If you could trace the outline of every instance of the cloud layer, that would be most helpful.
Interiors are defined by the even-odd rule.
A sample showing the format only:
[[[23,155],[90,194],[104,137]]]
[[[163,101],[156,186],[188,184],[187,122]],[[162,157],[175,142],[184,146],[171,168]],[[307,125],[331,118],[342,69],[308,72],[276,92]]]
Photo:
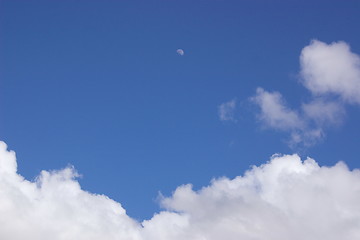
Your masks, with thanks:
[[[260,108],[260,112],[258,115],[259,120],[267,127],[289,132],[290,136],[289,144],[292,145],[302,144],[308,146],[313,144],[323,138],[325,128],[332,126],[341,124],[345,115],[345,104],[360,104],[360,57],[350,51],[350,47],[344,42],[336,42],[329,44],[324,43],[320,41],[314,40],[302,50],[300,58],[300,68],[301,83],[311,92],[311,98],[308,102],[302,103],[300,108],[295,110],[288,107],[281,94],[277,92],[268,92],[261,88],[258,88],[256,94],[252,99]]]
[[[178,187],[172,196],[163,198],[160,203],[164,210],[141,223],[130,218],[120,204],[102,195],[92,194],[82,190],[76,179],[77,174],[72,167],[57,171],[43,171],[34,182],[28,181],[17,173],[17,165],[14,152],[6,151],[6,143],[0,142],[0,239],[7,240],[27,239],[32,240],[52,239],[57,240],[84,239],[123,240],[224,240],[255,240],[301,240],[305,239],[350,240],[360,239],[360,170],[350,171],[343,162],[331,167],[321,167],[312,159],[301,160],[298,155],[274,155],[270,161],[258,167],[253,167],[244,174],[233,179],[223,178],[212,180],[210,185],[197,191],[189,184]]]

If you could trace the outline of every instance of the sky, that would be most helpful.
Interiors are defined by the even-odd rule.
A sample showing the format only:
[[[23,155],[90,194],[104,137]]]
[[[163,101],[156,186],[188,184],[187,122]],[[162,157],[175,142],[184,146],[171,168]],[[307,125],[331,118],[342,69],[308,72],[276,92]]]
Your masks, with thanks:
[[[50,1],[0,0],[0,138],[1,142],[0,158],[0,210],[11,220],[23,215],[22,220],[0,232],[1,239],[25,239],[13,231],[27,223],[47,219],[57,219],[52,226],[80,226],[67,234],[58,234],[59,229],[36,226],[22,231],[37,239],[57,233],[58,239],[80,239],[77,234],[85,231],[84,239],[101,236],[105,239],[223,239],[296,239],[313,238],[301,234],[312,233],[312,237],[329,235],[329,239],[358,239],[360,232],[353,229],[360,226],[359,187],[349,185],[360,182],[359,164],[360,108],[360,1],[238,1],[225,0],[157,1],[82,1]],[[99,228],[89,233],[87,224],[80,219],[93,219]],[[320,222],[330,229],[342,229],[335,233],[313,227]],[[290,224],[286,232],[271,223]],[[303,223],[313,212],[318,213],[318,219]],[[73,209],[72,218],[66,215],[66,210]],[[220,229],[211,234],[203,229]],[[10,207],[11,203],[19,203],[22,207]],[[76,219],[65,224],[60,219]],[[16,151],[16,158],[5,149]],[[339,207],[339,212],[328,211]],[[65,196],[58,200],[54,195]]]

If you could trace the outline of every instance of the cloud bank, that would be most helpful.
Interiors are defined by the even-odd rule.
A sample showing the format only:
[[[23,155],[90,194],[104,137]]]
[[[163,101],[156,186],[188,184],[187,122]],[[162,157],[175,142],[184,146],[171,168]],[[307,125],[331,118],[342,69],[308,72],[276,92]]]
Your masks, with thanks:
[[[44,239],[65,240],[75,239],[132,240],[239,240],[286,240],[290,239],[299,240],[307,239],[312,240],[324,239],[331,240],[360,240],[360,170],[350,170],[342,162],[330,167],[320,167],[314,160],[309,158],[303,161],[296,155],[275,155],[266,163],[258,167],[254,166],[243,175],[233,179],[223,178],[215,179],[207,186],[195,192],[190,184],[178,187],[170,197],[162,198],[161,205],[164,210],[154,215],[151,219],[138,222],[128,216],[120,204],[102,195],[92,194],[81,189],[76,179],[77,173],[73,168],[69,167],[59,171],[42,171],[36,181],[28,181],[18,174],[15,153],[7,151],[6,143],[0,142],[0,240],[40,240]]]
[[[341,124],[345,115],[345,104],[360,104],[360,57],[351,51],[349,45],[344,42],[336,42],[329,44],[316,40],[314,40],[302,50],[300,58],[300,69],[301,83],[311,92],[311,97],[309,101],[301,104],[300,108],[295,110],[288,107],[281,94],[277,92],[268,92],[261,88],[258,88],[255,96],[250,99],[259,106],[260,110],[257,118],[267,127],[272,128],[290,133],[290,137],[289,144],[293,146],[299,144],[309,146],[324,138],[324,130],[328,127]]]

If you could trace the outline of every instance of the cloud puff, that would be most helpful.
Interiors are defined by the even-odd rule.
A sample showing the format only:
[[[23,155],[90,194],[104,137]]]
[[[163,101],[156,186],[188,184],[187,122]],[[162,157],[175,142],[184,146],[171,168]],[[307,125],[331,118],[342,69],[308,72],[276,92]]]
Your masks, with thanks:
[[[290,132],[290,145],[304,144],[306,147],[313,144],[324,137],[324,128],[341,124],[345,115],[345,103],[360,103],[360,57],[350,51],[350,47],[345,42],[337,42],[329,44],[314,40],[303,49],[300,58],[300,67],[301,82],[312,94],[310,101],[301,104],[301,107],[297,110],[293,110],[286,106],[285,101],[279,92],[268,92],[258,87],[255,97],[250,98],[260,107],[260,112],[257,117],[265,126],[284,131]]]
[[[235,117],[234,116],[236,105],[236,100],[234,99],[228,102],[222,103],[222,104],[218,106],[218,114],[221,121],[236,121]]]
[[[298,113],[288,108],[281,94],[277,92],[268,92],[261,88],[256,89],[256,95],[252,99],[260,108],[260,113],[258,117],[262,121],[268,126],[277,129],[284,130],[299,129],[303,128],[304,124],[302,120],[299,116]]]
[[[178,187],[172,195],[161,200],[163,211],[140,223],[130,218],[120,204],[102,195],[91,194],[81,189],[76,179],[77,174],[72,167],[57,171],[42,171],[39,177],[33,182],[27,181],[16,172],[16,161],[14,152],[7,152],[5,143],[0,142],[0,239],[7,240],[27,239],[32,240],[53,239],[57,240],[84,239],[98,239],[109,240],[113,239],[142,240],[221,240],[225,239],[232,240],[286,240],[290,239],[299,240],[307,239],[312,240],[324,239],[331,240],[360,240],[360,170],[350,171],[343,162],[331,167],[321,167],[311,158],[302,161],[298,155],[274,155],[270,161],[258,167],[254,166],[243,175],[230,179],[224,177],[212,180],[210,185],[197,191],[189,184]]]
[[[304,86],[308,88],[314,95],[335,94],[339,95],[344,100],[351,103],[356,103],[360,104],[360,57],[357,55],[351,52],[349,45],[344,42],[336,42],[328,44],[315,40],[302,50],[300,59],[301,67],[301,73]]]

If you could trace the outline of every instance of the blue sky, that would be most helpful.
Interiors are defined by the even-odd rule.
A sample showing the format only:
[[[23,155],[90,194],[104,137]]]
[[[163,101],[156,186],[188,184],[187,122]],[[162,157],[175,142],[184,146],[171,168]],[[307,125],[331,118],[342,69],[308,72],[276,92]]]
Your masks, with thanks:
[[[253,165],[265,163],[273,153],[289,154],[298,152],[303,157],[312,156],[321,165],[332,165],[343,159],[350,168],[359,168],[360,107],[356,104],[346,104],[346,116],[341,124],[327,128],[323,139],[308,148],[289,147],[287,143],[288,133],[264,127],[257,117],[258,107],[249,99],[255,95],[258,87],[281,93],[291,108],[299,108],[302,102],[310,100],[312,95],[299,81],[300,64],[299,59],[302,49],[314,39],[327,43],[345,41],[353,53],[360,54],[359,13],[360,1],[218,1],[11,1],[1,0],[0,5],[0,138],[16,151],[19,172],[28,179],[34,179],[41,170],[60,169],[72,164],[82,176],[79,181],[85,190],[106,195],[122,204],[129,216],[140,220],[149,218],[160,209],[157,199],[159,191],[167,197],[181,184],[193,183],[195,190],[207,185],[212,178],[224,176],[235,177]],[[218,106],[235,99],[234,121],[220,121],[218,113]],[[175,51],[182,48],[185,53],[182,57]]]

